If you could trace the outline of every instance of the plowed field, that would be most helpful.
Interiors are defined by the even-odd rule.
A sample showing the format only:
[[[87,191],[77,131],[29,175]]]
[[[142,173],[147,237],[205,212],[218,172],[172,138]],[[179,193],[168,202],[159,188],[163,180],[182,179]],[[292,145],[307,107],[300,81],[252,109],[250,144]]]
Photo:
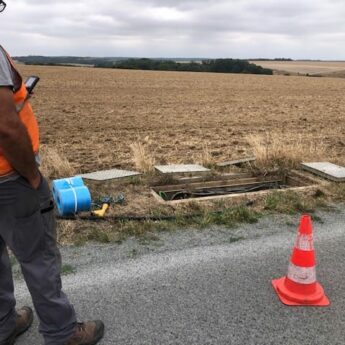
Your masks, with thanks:
[[[316,145],[322,141],[329,149],[335,151],[338,161],[344,161],[345,139],[345,79],[223,74],[138,71],[67,67],[19,66],[24,75],[37,74],[42,78],[32,102],[40,123],[42,143],[59,149],[80,173],[113,167],[134,168],[130,144],[149,136],[152,142],[150,149],[157,163],[199,162],[206,144],[215,161],[223,161],[251,154],[245,137],[251,133],[277,132],[286,138],[300,136],[302,140],[315,141]]]

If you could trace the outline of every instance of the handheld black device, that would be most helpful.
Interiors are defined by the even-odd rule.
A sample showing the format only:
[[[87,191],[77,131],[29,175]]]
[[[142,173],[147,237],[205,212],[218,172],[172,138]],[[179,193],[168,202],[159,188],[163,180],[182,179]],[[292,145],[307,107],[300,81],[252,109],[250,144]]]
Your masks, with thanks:
[[[39,77],[35,76],[31,76],[26,80],[25,85],[27,90],[30,95],[33,91],[35,87],[40,79]]]

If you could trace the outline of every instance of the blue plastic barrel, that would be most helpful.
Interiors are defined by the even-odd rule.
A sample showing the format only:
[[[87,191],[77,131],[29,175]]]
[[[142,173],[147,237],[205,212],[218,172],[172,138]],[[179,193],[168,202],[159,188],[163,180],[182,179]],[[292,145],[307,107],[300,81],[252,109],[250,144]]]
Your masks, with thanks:
[[[64,216],[71,215],[84,211],[90,211],[91,207],[91,196],[87,186],[84,185],[82,178],[77,176],[77,177],[55,180],[53,182],[53,196],[60,216]]]

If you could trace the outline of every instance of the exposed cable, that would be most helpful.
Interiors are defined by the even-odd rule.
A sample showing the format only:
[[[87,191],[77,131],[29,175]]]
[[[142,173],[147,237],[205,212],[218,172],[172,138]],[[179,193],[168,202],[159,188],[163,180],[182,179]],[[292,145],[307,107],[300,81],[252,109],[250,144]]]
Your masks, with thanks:
[[[201,197],[222,195],[233,194],[239,194],[252,192],[271,189],[282,189],[287,188],[287,186],[278,184],[277,182],[270,182],[268,183],[263,183],[255,186],[247,187],[232,187],[224,188],[220,187],[211,189],[201,189],[197,191],[193,191],[183,190],[177,192],[170,197],[169,197],[165,191],[165,196],[164,200],[169,201],[185,199],[192,197]]]

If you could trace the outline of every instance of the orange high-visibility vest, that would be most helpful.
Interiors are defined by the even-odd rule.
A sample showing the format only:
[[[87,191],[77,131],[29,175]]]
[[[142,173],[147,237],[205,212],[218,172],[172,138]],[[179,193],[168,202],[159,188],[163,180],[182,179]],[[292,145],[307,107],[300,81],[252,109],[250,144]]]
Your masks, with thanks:
[[[13,98],[16,108],[18,114],[20,119],[25,126],[27,130],[32,143],[33,150],[35,154],[38,154],[39,148],[39,133],[38,124],[33,111],[30,104],[28,100],[29,96],[25,85],[22,81],[20,89],[15,89],[13,94]],[[4,156],[0,146],[0,176],[8,175],[15,170],[13,168]],[[14,63],[10,56],[6,53],[9,62],[14,70],[20,75],[16,68]]]

